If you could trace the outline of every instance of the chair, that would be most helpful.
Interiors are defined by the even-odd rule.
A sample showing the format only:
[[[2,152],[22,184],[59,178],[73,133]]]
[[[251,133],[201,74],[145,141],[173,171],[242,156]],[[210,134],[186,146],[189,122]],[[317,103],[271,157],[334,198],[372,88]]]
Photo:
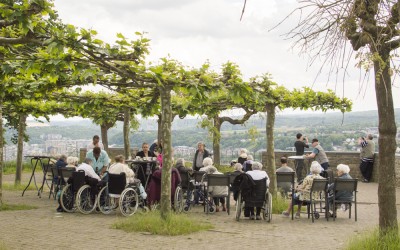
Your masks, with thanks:
[[[60,188],[60,182],[58,170],[57,168],[52,166],[51,168],[50,166],[51,176],[52,174],[52,179],[50,189],[49,198],[49,200],[52,194],[53,194],[54,199],[56,199],[56,195],[58,191]],[[59,179],[55,179],[56,175],[58,178]]]
[[[54,185],[54,176],[52,168],[55,166],[52,164],[42,164],[43,179],[41,187],[39,189],[40,194],[43,190],[43,189],[45,182],[50,191],[49,198],[50,200],[51,195],[55,196],[53,189]],[[51,184],[48,183],[50,182]]]
[[[228,190],[228,191],[227,195],[217,195],[209,194],[211,199],[216,198],[222,198],[226,199],[226,204],[228,216],[230,213],[230,188],[229,190],[230,184],[230,180],[229,176],[220,174],[208,174],[207,177],[207,194],[209,189],[212,186],[219,186],[223,187],[226,186]]]
[[[349,205],[349,220],[351,217],[351,211],[352,203],[354,203],[355,222],[356,220],[357,222],[357,201],[356,197],[357,191],[357,187],[358,179],[347,179],[335,178],[334,182],[333,195],[333,217],[335,221],[336,215],[336,204],[338,203],[345,204]],[[353,198],[351,200],[345,199],[336,198],[337,193],[341,191],[350,192],[353,194]]]
[[[293,202],[294,198],[294,189],[295,177],[295,173],[294,171],[292,172],[276,172],[277,184],[278,187],[282,184],[290,183],[291,187],[290,189],[291,193],[291,198]],[[294,218],[294,204],[292,207],[292,221]],[[287,192],[286,195],[287,197]]]
[[[68,178],[72,176],[72,172],[76,171],[75,170],[75,168],[67,167],[59,168],[55,167],[51,167],[51,171],[53,176],[52,186],[51,184],[49,199],[53,188],[54,183],[56,185],[54,188],[54,194],[58,194],[57,193],[58,191],[63,189],[63,188],[67,182]],[[56,176],[58,177],[56,182],[54,181],[54,177]],[[54,199],[56,199],[56,196],[54,195]]]
[[[325,203],[325,207],[328,207],[327,198],[327,192],[328,180],[326,179],[314,179],[310,191],[310,195],[309,200],[304,200],[307,204],[307,210],[308,217],[309,219],[310,215],[311,212],[312,222],[314,222],[314,216],[317,220],[319,218],[319,214],[316,210],[316,206],[315,202],[318,201],[320,202],[320,208],[323,200]],[[329,219],[328,214],[328,209],[325,209],[325,216],[327,220]],[[314,197],[318,196],[319,198],[317,199]]]

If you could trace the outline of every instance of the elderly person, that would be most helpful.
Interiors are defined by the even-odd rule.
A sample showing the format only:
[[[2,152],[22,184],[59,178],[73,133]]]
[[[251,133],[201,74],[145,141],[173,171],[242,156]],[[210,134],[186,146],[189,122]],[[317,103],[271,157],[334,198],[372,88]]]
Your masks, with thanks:
[[[198,148],[195,153],[194,160],[193,158],[193,163],[192,167],[194,171],[199,171],[199,169],[203,167],[203,160],[208,157],[210,157],[210,153],[205,148],[205,144],[202,142],[198,142],[197,146]]]
[[[234,166],[234,170],[233,174],[238,174],[243,173],[243,168],[242,164],[238,163],[237,162]]]
[[[246,160],[247,162],[247,156],[248,158],[247,151],[245,148],[241,148],[239,152],[239,156],[237,162],[242,164],[243,165]]]
[[[226,186],[210,186],[208,190],[208,192],[214,196],[224,196],[228,195],[228,187]],[[222,211],[226,211],[225,199],[224,198],[220,198],[214,197],[214,202],[216,206],[216,212],[219,212],[219,202],[221,202],[223,209],[222,207]],[[220,173],[214,166],[210,166],[207,170],[206,173],[209,174],[218,174],[222,175],[224,173]]]
[[[243,166],[243,170],[244,172],[251,171],[252,169],[253,160],[253,156],[252,155],[248,155],[247,158],[247,160],[242,164]]]
[[[253,162],[251,171],[247,171],[246,174],[250,175],[254,181],[265,179],[266,179],[266,185],[268,188],[270,181],[270,180],[267,173],[264,171],[262,171],[262,164],[259,162]],[[254,207],[246,207],[245,210],[245,214],[248,214],[249,211],[250,219],[252,220],[256,219],[257,220],[261,220],[260,211],[261,213],[261,209],[262,203],[261,206],[257,206],[256,209],[256,215],[254,215]]]
[[[78,161],[79,159],[77,157],[69,156],[66,161],[67,163],[66,167],[72,168],[76,168],[77,164],[78,166]]]
[[[338,179],[352,179],[352,178],[349,174],[350,170],[349,166],[344,164],[339,164],[337,167],[337,173]],[[341,190],[336,192],[335,197],[338,200],[348,201],[352,201],[353,197],[353,193],[351,191]],[[329,194],[328,200],[330,205],[330,208],[332,208],[333,196],[333,194]],[[328,193],[332,193],[334,189],[334,183],[333,183],[328,186]]]
[[[210,167],[213,167],[213,161],[210,157],[206,157],[206,159],[205,157],[202,163],[203,167],[198,170],[200,171],[207,172]]]
[[[285,217],[289,217],[293,205],[296,204],[298,205],[298,209],[295,218],[300,218],[301,207],[303,199],[304,200],[308,200],[310,197],[310,192],[312,185],[314,179],[324,179],[322,178],[324,177],[320,176],[321,170],[321,166],[317,161],[313,161],[311,164],[310,170],[311,174],[305,177],[302,183],[296,187],[296,193],[294,199],[289,205],[286,211],[285,211],[281,214]]]

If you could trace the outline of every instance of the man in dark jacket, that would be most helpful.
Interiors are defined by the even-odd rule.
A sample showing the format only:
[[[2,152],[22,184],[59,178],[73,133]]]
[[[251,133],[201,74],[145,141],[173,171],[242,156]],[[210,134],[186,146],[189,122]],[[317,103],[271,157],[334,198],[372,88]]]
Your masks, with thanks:
[[[194,171],[199,171],[200,168],[203,167],[203,159],[209,157],[210,157],[210,153],[205,148],[205,144],[202,142],[198,142],[197,147],[198,145],[198,149],[197,149],[193,160],[193,164],[192,167]]]

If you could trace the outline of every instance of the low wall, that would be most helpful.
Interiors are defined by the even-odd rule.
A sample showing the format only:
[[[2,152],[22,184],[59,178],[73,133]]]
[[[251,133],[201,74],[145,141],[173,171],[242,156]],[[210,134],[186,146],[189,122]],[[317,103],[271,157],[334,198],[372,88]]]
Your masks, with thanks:
[[[115,156],[120,155],[124,155],[124,148],[109,148],[109,149],[107,152],[111,161],[113,162],[115,157]],[[86,148],[80,148],[80,156],[79,154],[80,161],[78,162],[83,162],[86,156],[87,150]],[[131,148],[131,157],[134,157],[138,151],[138,148],[134,147],[136,148]]]
[[[363,179],[359,168],[360,162],[360,152],[326,152],[329,160],[330,167],[332,170],[336,168],[337,165],[341,163],[349,165],[350,169],[350,175],[354,178]],[[285,155],[286,157],[295,155],[295,152],[291,151],[275,151],[275,164],[277,167],[280,166],[280,158]],[[378,182],[378,174],[379,158],[379,154],[375,152],[375,159],[373,171],[373,175],[371,181],[374,182]],[[396,169],[396,186],[400,187],[400,156],[396,155],[395,167]],[[262,161],[263,165],[267,167],[266,164],[266,152],[263,152],[262,157]],[[294,169],[294,160],[288,160],[288,165]],[[304,160],[308,169],[312,161],[313,160]],[[333,171],[335,176],[337,171]]]

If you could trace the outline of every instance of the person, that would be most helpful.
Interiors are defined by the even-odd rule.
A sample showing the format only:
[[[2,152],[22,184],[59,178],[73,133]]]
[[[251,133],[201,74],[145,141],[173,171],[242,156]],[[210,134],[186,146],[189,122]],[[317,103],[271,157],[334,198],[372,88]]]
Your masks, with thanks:
[[[87,147],[87,152],[89,152],[89,151],[94,149],[94,147],[99,147],[103,150],[104,150],[104,146],[100,141],[100,137],[98,135],[94,135],[92,141]]]
[[[338,179],[352,179],[352,178],[349,173],[350,169],[348,165],[343,164],[339,164],[337,167],[337,173]],[[336,192],[335,196],[336,200],[351,201],[352,201],[353,197],[353,193],[351,191],[341,190]],[[333,195],[332,193],[334,189],[334,183],[333,183],[328,186],[328,190],[329,196],[328,195],[329,207],[331,209],[335,209],[337,208],[332,208],[333,199]]]
[[[296,137],[297,139],[294,144],[296,151],[296,156],[303,156],[304,154],[305,148],[309,148],[308,142],[308,138],[304,136],[300,133],[297,133]],[[295,167],[297,179],[298,183],[299,182],[304,178],[303,172],[304,166],[304,159],[296,159],[295,162]]]
[[[289,167],[288,168],[287,162],[287,158],[285,157],[281,157],[280,159],[281,167],[276,170],[277,174],[279,172],[293,172],[293,169]],[[290,192],[292,183],[288,182],[284,182],[282,183],[278,183],[278,188],[280,188],[282,192],[280,193],[284,194],[285,197],[287,193]]]
[[[140,192],[140,196],[144,199],[146,199],[147,195],[140,181],[141,180],[135,179],[135,174],[132,169],[131,170],[127,164],[125,164],[125,157],[122,155],[117,155],[115,158],[115,163],[110,166],[108,172],[111,174],[119,174],[123,172],[124,172],[126,177],[126,183],[128,184],[132,184],[137,183]]]
[[[374,160],[375,144],[373,140],[373,135],[368,133],[367,138],[362,137],[360,138],[359,139],[358,143],[361,147],[361,151],[360,156],[361,161],[359,167],[363,178],[362,182],[366,182],[366,183],[370,182],[372,175]]]
[[[247,160],[242,164],[243,166],[243,171],[246,172],[252,170],[253,158],[253,156],[252,155],[248,155],[247,158]]]
[[[234,170],[233,174],[236,175],[241,174],[239,173],[243,173],[243,168],[242,164],[238,163],[237,162],[234,166]]]
[[[67,158],[66,155],[61,155],[55,164],[55,165],[58,169],[61,168],[66,167],[67,165],[67,161],[66,163]]]
[[[149,147],[150,152],[154,153],[156,156],[160,153],[162,153],[162,141],[161,139],[159,143],[157,139],[156,139],[150,147],[150,149]]]
[[[101,149],[102,148],[95,146],[92,151],[87,152],[86,157],[86,158],[90,158],[92,161],[92,166],[93,170],[101,176],[105,173],[110,162],[110,160],[106,151]]]
[[[315,159],[321,166],[324,170],[327,170],[329,167],[329,161],[326,154],[324,150],[319,144],[319,143],[318,139],[314,138],[312,141],[312,145],[313,149],[311,154],[307,154],[305,157],[309,159],[311,159],[315,158]]]
[[[190,170],[189,169],[185,167],[185,162],[184,158],[178,158],[176,162],[175,167],[180,173],[186,173]]]
[[[267,173],[264,171],[262,171],[262,164],[259,162],[253,162],[252,167],[252,169],[253,170],[245,172],[250,176],[251,176],[254,181],[261,180],[265,178],[266,178],[266,185],[268,188],[270,181],[270,180]],[[254,207],[248,207],[244,208],[247,209],[250,213],[250,220],[252,220],[256,219],[257,220],[261,220],[261,216],[260,216],[262,204],[261,202],[261,206],[256,206],[256,214],[254,217]],[[265,195],[266,194],[262,194],[264,198]],[[245,213],[247,213],[246,210]]]
[[[154,204],[159,202],[161,197],[161,187],[162,169],[158,169],[156,170],[155,170],[151,177],[148,185],[146,190],[147,192],[147,201],[150,206]],[[173,203],[176,189],[181,182],[181,178],[179,173],[177,169],[173,167],[171,169],[171,200]]]
[[[247,162],[247,150],[245,148],[241,148],[239,152],[239,156],[237,162],[242,164],[243,165],[246,160]]]
[[[199,171],[206,172],[207,172],[210,167],[213,167],[213,160],[209,157],[207,157],[203,159],[202,165],[203,167],[199,169]]]
[[[208,193],[209,193],[216,196],[227,196],[228,194],[228,186],[209,186]],[[216,197],[214,197],[213,200],[216,207],[216,212],[219,212],[219,202],[221,202],[223,209],[222,207],[222,211],[226,211],[225,199],[221,197],[220,198]],[[224,173],[219,172],[214,166],[210,166],[207,170],[206,173],[209,174],[217,174],[221,175]]]
[[[137,173],[137,177],[146,188],[146,186],[148,181],[148,177],[150,176],[153,171],[155,167],[155,163],[145,162],[138,164],[138,168],[136,172]],[[149,144],[145,142],[142,145],[142,150],[137,153],[136,156],[141,158],[148,157],[152,157],[150,158],[157,157],[155,153],[149,150]]]
[[[66,161],[67,163],[66,167],[72,168],[76,168],[76,167],[78,164],[78,159],[79,161],[78,157],[69,156]]]
[[[300,184],[295,188],[296,193],[293,201],[291,201],[286,211],[285,211],[281,214],[285,217],[289,217],[293,205],[296,204],[298,205],[298,209],[296,213],[295,218],[300,218],[300,215],[302,203],[303,200],[309,200],[310,196],[310,191],[314,179],[324,179],[322,178],[324,177],[320,176],[321,170],[321,166],[317,161],[313,161],[311,164],[310,169],[311,174],[306,176],[303,180],[302,184]]]
[[[198,142],[197,147],[198,145],[198,148],[195,153],[192,167],[194,171],[199,171],[199,169],[203,167],[203,160],[208,157],[210,157],[210,155],[209,151],[205,149],[205,144],[202,142]]]
[[[101,180],[100,176],[95,172],[92,166],[91,166],[93,162],[92,158],[85,158],[84,162],[77,167],[76,166],[76,171],[82,170],[85,172],[85,176],[87,176],[91,178],[95,179],[99,181]]]

